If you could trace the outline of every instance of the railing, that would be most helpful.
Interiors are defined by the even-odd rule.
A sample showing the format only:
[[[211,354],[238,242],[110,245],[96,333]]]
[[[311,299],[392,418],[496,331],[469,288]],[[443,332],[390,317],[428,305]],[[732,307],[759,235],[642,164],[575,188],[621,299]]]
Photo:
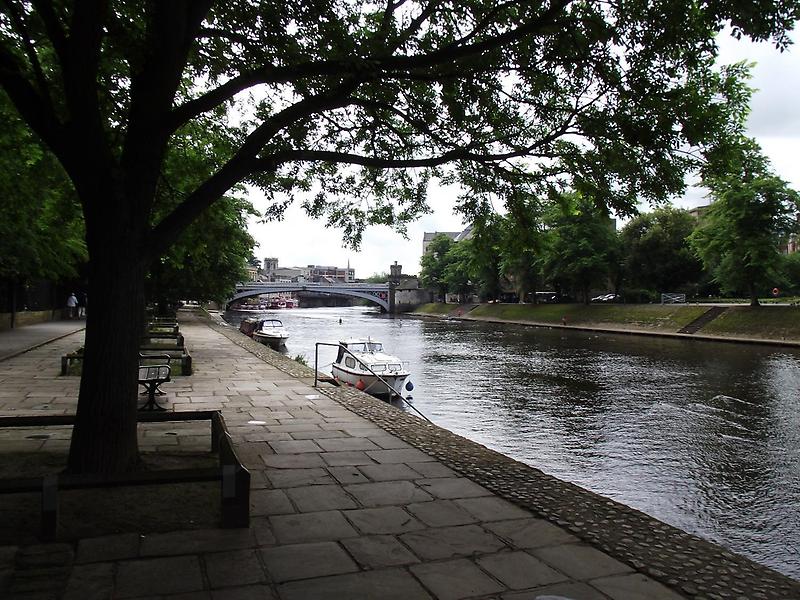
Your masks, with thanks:
[[[318,380],[319,373],[318,369],[319,353],[319,346],[327,346],[336,348],[342,350],[347,354],[354,358],[359,363],[370,373],[386,386],[389,391],[389,400],[391,401],[394,395],[402,401],[424,419],[431,422],[426,416],[410,403],[382,377],[374,371],[363,361],[355,355],[344,345],[336,343],[315,342],[315,357],[314,370],[315,374],[314,387],[316,388],[318,384]]]
[[[686,294],[682,293],[661,293],[661,304],[681,304],[686,303]]]

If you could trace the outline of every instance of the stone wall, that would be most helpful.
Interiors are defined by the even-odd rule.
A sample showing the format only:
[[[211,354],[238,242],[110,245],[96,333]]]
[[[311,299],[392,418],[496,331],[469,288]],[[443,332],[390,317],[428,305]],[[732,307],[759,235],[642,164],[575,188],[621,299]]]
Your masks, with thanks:
[[[18,327],[60,319],[64,317],[62,309],[52,309],[54,310],[34,311],[22,311],[14,313],[14,326]],[[0,331],[4,331],[11,328],[11,313],[0,313]]]
[[[432,293],[426,289],[410,289],[408,290],[397,290],[395,293],[395,302],[396,312],[410,312],[420,305],[428,303],[432,301]]]

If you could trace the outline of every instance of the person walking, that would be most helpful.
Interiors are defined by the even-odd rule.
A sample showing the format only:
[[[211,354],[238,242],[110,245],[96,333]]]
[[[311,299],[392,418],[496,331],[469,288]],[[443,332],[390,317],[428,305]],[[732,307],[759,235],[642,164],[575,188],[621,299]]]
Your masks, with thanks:
[[[72,319],[76,318],[77,314],[77,309],[78,301],[76,296],[73,291],[68,298],[66,304],[67,306],[68,318]]]

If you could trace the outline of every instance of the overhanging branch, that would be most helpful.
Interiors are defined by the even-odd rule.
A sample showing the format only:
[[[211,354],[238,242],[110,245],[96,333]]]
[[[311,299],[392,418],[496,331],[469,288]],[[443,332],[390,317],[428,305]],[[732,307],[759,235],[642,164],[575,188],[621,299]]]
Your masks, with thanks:
[[[571,0],[559,0],[554,2],[536,18],[511,30],[471,44],[451,44],[444,48],[425,54],[413,56],[402,56],[354,58],[308,62],[288,67],[265,66],[237,76],[193,100],[188,101],[172,111],[169,120],[169,127],[173,132],[192,119],[232,99],[236,94],[258,84],[286,83],[310,77],[333,76],[340,78],[352,77],[362,80],[381,76],[391,78],[404,76],[410,72],[446,65],[502,47],[526,37],[549,32],[557,14],[570,4]],[[434,2],[425,7],[427,11],[433,12]]]

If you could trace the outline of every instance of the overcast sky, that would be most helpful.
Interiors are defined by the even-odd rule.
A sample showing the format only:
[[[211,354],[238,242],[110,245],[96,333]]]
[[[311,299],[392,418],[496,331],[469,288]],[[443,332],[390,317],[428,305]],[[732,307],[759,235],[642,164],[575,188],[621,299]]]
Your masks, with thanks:
[[[396,261],[403,265],[403,273],[418,274],[423,233],[427,231],[458,231],[464,228],[460,216],[452,214],[456,192],[451,189],[432,189],[429,203],[434,213],[422,217],[408,227],[408,240],[386,227],[371,227],[366,231],[359,252],[343,248],[341,231],[326,228],[323,222],[309,219],[297,203],[288,209],[283,221],[263,224],[251,223],[250,231],[259,243],[254,254],[260,259],[277,256],[281,267],[316,265],[350,266],[355,268],[357,279],[388,271],[389,265]],[[751,84],[757,90],[753,96],[748,124],[749,134],[755,138],[771,161],[775,172],[796,189],[800,189],[800,173],[796,167],[800,151],[800,43],[781,54],[769,44],[753,44],[724,37],[720,40],[722,64],[746,60],[755,62]],[[674,202],[686,208],[708,203],[702,189],[689,189],[684,197]],[[263,208],[258,192],[254,191],[252,199],[256,209]]]

